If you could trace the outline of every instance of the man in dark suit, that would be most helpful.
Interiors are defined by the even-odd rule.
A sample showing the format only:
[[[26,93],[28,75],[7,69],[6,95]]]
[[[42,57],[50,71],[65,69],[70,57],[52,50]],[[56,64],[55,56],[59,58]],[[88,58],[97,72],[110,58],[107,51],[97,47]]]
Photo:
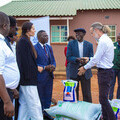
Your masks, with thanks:
[[[93,55],[93,46],[90,42],[86,41],[83,39],[86,33],[85,29],[81,28],[77,28],[79,29],[75,29],[74,32],[76,33],[76,37],[77,39],[73,41],[70,41],[67,47],[67,59],[70,63],[70,79],[72,79],[78,81],[78,85],[76,89],[77,96],[77,100],[79,100],[79,80],[81,83],[83,97],[83,101],[92,102],[91,91],[91,84],[90,79],[92,76],[91,70],[90,69],[86,71],[85,75],[79,76],[77,75],[79,67],[85,62],[82,59],[81,61],[81,57],[92,57]]]
[[[53,75],[53,71],[55,70],[56,64],[53,53],[52,47],[50,45],[46,44],[48,41],[48,37],[47,33],[43,30],[42,30],[37,33],[37,37],[39,42],[35,45],[35,48],[37,53],[37,57],[36,61],[38,66],[38,90],[42,106],[42,108],[43,110],[50,107],[51,103],[52,93],[53,84],[53,80],[54,76]]]

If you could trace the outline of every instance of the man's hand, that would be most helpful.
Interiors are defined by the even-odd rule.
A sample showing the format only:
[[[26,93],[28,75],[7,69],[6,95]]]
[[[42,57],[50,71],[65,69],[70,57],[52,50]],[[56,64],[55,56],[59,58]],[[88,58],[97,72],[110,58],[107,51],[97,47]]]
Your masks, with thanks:
[[[81,76],[84,74],[86,70],[85,71],[84,67],[81,67],[77,70],[79,70],[78,75]]]
[[[53,65],[48,65],[45,67],[45,71],[46,70],[50,72],[56,71],[55,70],[55,66]]]
[[[83,63],[81,62],[87,63],[89,61],[89,57],[81,57],[81,58],[80,62]]]
[[[14,116],[14,108],[13,104],[11,100],[10,100],[6,103],[4,103],[4,113],[7,117],[11,117]]]
[[[38,71],[41,73],[43,71],[43,67],[38,66]]]
[[[51,65],[52,64],[48,65],[45,67],[45,70],[50,71]]]
[[[82,58],[78,58],[77,57],[76,62],[80,62],[81,64],[85,64],[89,61],[89,57],[80,57]]]
[[[17,89],[15,89],[11,90],[13,91],[13,95],[14,99],[18,99],[19,97],[19,93]]]
[[[76,58],[76,62],[80,62],[81,58]]]
[[[54,72],[55,70],[55,66],[53,65],[51,65],[50,70],[50,72]]]

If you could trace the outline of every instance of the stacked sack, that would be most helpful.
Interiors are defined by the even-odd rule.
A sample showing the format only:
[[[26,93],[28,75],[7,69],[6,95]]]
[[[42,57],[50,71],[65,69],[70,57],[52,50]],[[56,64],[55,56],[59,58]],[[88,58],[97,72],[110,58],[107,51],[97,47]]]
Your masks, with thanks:
[[[55,120],[99,120],[99,119],[101,115],[101,105],[99,104],[95,104],[87,102],[81,101],[80,101],[76,103],[68,102],[62,102],[56,106],[52,107],[48,109],[45,109],[46,112],[51,116],[55,118]]]
[[[77,81],[69,80],[62,80],[63,86],[64,84],[63,97],[63,101],[68,102],[77,102],[76,93],[76,89],[78,82]]]
[[[118,99],[114,99],[111,101],[109,100],[110,103],[115,114],[117,120],[120,120],[120,100]]]
[[[46,112],[51,116],[55,118],[54,120],[99,120],[100,117],[102,112],[101,111],[101,105],[99,104],[87,103],[89,102],[79,101],[77,103],[76,94],[76,88],[78,83],[77,81],[69,80],[62,80],[63,86],[64,84],[63,97],[63,101],[59,101],[57,105],[57,106],[52,107],[48,109],[45,109]]]

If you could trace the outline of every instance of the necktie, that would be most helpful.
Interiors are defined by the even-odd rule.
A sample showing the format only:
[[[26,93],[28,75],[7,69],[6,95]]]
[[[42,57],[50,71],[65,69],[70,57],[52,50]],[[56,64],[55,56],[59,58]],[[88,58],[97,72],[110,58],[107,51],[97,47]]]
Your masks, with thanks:
[[[46,49],[46,47],[47,46],[43,45],[46,55],[47,57],[48,55]]]

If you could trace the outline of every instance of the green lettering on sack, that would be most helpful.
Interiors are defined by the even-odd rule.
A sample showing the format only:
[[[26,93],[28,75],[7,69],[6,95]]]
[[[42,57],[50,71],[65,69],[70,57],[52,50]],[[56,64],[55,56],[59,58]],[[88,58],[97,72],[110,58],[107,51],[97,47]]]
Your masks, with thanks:
[[[65,82],[65,86],[75,87],[74,86],[74,84],[76,83],[70,82]]]

